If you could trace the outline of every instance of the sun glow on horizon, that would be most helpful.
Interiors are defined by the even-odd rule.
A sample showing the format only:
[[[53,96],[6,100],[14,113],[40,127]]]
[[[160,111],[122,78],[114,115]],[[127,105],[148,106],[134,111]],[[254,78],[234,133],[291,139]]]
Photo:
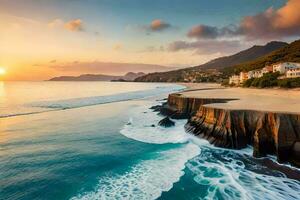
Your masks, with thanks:
[[[6,69],[2,67],[0,67],[0,75],[2,75],[6,74]]]

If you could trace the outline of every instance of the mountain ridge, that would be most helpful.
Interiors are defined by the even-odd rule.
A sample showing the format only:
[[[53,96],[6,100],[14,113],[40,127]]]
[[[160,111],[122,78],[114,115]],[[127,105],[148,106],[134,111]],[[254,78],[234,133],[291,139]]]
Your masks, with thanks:
[[[288,43],[276,41],[272,41],[264,45],[256,45],[244,50],[229,56],[222,57],[214,59],[204,64],[192,67],[176,70],[166,72],[162,72],[150,73],[144,76],[139,77],[134,81],[141,82],[174,82],[185,81],[185,76],[186,76],[197,71],[210,70],[222,70],[222,69],[246,62],[262,57],[274,51],[287,46]]]
[[[202,65],[197,66],[194,68],[200,67],[203,69],[212,69],[210,68],[219,69],[225,68],[227,67],[235,64],[244,62],[252,60],[272,52],[273,51],[288,45],[288,43],[277,41],[272,41],[264,45],[255,45],[245,50],[243,50],[235,54],[228,56],[217,58],[210,61]],[[220,66],[215,66],[217,65],[222,65]]]
[[[271,65],[280,62],[300,62],[300,40],[297,40],[284,47],[270,53],[266,55],[250,61],[231,66],[223,69],[222,72],[225,74],[234,74],[238,73],[242,71],[248,71],[257,69],[261,69],[267,65]]]
[[[137,78],[146,74],[142,72],[136,72],[138,73],[133,72],[129,72],[122,76],[118,76],[101,74],[84,74],[77,76],[64,76],[54,77],[48,80],[49,81],[115,81],[119,80],[132,81]]]

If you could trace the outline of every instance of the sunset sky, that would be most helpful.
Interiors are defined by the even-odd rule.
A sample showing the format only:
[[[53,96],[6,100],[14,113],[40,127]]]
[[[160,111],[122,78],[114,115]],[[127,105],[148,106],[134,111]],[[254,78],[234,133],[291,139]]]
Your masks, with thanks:
[[[217,57],[234,53],[256,44],[263,44],[271,40],[293,41],[300,36],[300,0],[159,0],[4,0],[0,0],[0,67],[5,68],[6,72],[1,79],[8,80],[42,80],[61,75],[78,75],[84,73],[122,74],[128,70],[149,72],[160,70],[164,71],[170,69],[169,67],[186,67],[201,64]],[[152,64],[154,65],[137,65],[130,67],[129,63]],[[126,63],[125,67],[122,63]]]

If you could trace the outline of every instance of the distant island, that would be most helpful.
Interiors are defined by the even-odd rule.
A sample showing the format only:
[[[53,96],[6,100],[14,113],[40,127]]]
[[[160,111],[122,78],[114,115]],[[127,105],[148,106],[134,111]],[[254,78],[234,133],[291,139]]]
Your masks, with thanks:
[[[50,79],[50,81],[117,81],[124,82],[128,81],[143,82],[185,82],[200,83],[207,82],[220,83],[226,86],[232,86],[255,87],[259,88],[274,87],[291,88],[300,87],[300,39],[290,43],[276,41],[272,41],[264,45],[257,45],[229,56],[221,57],[210,61],[202,65],[164,72],[158,72],[146,74],[142,72],[137,73],[131,72],[128,73],[123,76],[118,76],[98,74],[85,74],[78,76],[63,76]],[[289,65],[292,63],[295,67],[285,67],[286,70],[279,73],[274,73],[273,66],[282,66]]]
[[[120,82],[128,81],[132,81],[139,77],[143,76],[146,74],[142,72],[135,73],[133,72],[129,72],[122,76],[107,75],[101,74],[85,74],[78,76],[61,76],[52,78],[47,81],[122,81]]]

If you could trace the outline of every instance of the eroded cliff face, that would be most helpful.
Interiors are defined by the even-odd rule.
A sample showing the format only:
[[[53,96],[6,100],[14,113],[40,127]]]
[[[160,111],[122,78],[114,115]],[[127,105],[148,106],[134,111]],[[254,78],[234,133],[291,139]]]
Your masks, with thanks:
[[[232,100],[236,100],[234,99],[225,99],[205,98],[187,98],[181,95],[181,94],[176,93],[174,94],[170,94],[168,97],[168,101],[161,111],[164,114],[170,115],[172,118],[176,119],[185,118],[189,118],[197,113],[199,109],[202,105],[216,103],[227,103],[225,102]]]
[[[185,97],[178,94],[171,94],[168,99],[168,103],[164,107],[163,112],[174,118],[188,118],[188,121],[185,127],[187,131],[199,137],[207,139],[211,143],[217,146],[227,148],[240,149],[244,148],[248,145],[252,145],[254,148],[253,156],[260,157],[269,154],[277,155],[279,163],[288,161],[297,166],[300,167],[300,115],[284,113],[268,112],[249,110],[232,110],[212,107],[206,104],[217,103],[223,103],[233,99],[212,99],[190,98]]]

